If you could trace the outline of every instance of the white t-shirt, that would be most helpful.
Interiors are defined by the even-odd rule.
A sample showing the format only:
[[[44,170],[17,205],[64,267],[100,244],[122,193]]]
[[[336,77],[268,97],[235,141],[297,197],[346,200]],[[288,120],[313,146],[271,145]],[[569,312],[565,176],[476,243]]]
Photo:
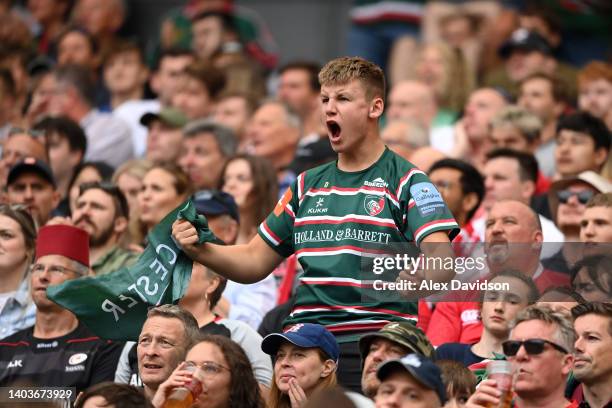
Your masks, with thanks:
[[[148,132],[147,128],[140,123],[140,120],[143,115],[147,113],[158,113],[160,110],[160,104],[158,100],[135,100],[131,101],[126,101],[113,110],[112,115],[120,118],[126,122],[130,128],[132,137],[134,155],[136,158],[140,158],[144,157],[146,150],[146,145]]]

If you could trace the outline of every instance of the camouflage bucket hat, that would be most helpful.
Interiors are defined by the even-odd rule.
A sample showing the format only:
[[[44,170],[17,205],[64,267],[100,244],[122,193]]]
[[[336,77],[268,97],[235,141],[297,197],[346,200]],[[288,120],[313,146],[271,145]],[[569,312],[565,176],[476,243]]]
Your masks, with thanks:
[[[362,360],[364,360],[368,353],[372,342],[377,338],[383,338],[401,345],[416,353],[423,355],[429,358],[434,358],[434,348],[422,330],[418,328],[412,323],[405,323],[393,322],[386,325],[377,332],[363,336],[359,341],[359,347]]]

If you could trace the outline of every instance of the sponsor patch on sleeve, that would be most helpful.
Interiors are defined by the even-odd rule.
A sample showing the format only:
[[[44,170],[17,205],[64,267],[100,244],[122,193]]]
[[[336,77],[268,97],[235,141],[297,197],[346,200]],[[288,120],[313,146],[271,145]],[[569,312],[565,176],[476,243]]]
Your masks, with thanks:
[[[410,188],[410,193],[420,214],[422,216],[429,216],[435,214],[440,214],[444,212],[445,208],[445,203],[441,195],[432,183],[428,182],[422,182],[414,184]]]
[[[282,214],[284,210],[287,205],[291,200],[293,195],[292,192],[291,188],[288,188],[278,202],[273,211],[274,214],[278,217]]]

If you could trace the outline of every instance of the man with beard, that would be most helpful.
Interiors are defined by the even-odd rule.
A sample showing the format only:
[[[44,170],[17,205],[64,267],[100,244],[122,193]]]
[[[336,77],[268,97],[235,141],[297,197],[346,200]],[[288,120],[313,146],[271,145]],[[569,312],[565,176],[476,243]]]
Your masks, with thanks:
[[[410,323],[399,323],[393,322],[388,324],[377,332],[361,337],[359,343],[360,352],[363,364],[361,383],[362,391],[368,398],[374,398],[380,385],[380,380],[377,378],[376,373],[379,366],[386,361],[400,358],[408,354],[416,353],[432,359],[434,355],[434,349],[426,336],[421,330]]]
[[[569,286],[569,279],[567,275],[544,269],[539,260],[543,240],[542,229],[537,215],[527,204],[514,200],[504,200],[494,204],[489,212],[485,226],[485,250],[487,254],[487,263],[491,274],[495,275],[498,271],[510,268],[518,270],[533,279],[541,293],[551,286]]]
[[[85,230],[89,234],[90,256],[92,268],[96,276],[116,271],[122,267],[132,265],[139,255],[121,248],[118,244],[128,225],[129,208],[125,197],[118,187],[95,182],[83,184],[80,188],[80,192],[72,218],[74,225]]]
[[[485,250],[489,275],[496,275],[502,271],[511,269],[519,271],[533,280],[540,292],[545,291],[548,287],[569,286],[569,275],[545,269],[540,262],[540,254],[543,240],[542,229],[537,215],[527,204],[514,200],[503,200],[495,203],[489,211],[485,225]],[[434,346],[452,342],[474,343],[479,339],[482,332],[482,323],[479,312],[480,306],[478,302],[444,302],[437,305],[432,317],[427,333]]]
[[[31,296],[36,306],[36,318],[34,326],[17,332],[0,342],[0,387],[5,387],[16,382],[48,387],[74,387],[78,393],[95,384],[105,381],[112,381],[121,350],[121,344],[100,339],[78,321],[74,314],[48,299],[46,292],[47,287],[85,276],[89,271],[88,237],[86,232],[76,227],[65,225],[50,225],[40,229],[36,245],[36,257],[29,276]]]
[[[576,381],[570,382],[570,388],[573,392],[571,396],[585,408],[599,408],[612,406],[612,305],[608,303],[596,302],[589,302],[575,307],[571,310],[574,323],[574,327],[577,337],[575,344],[573,373],[576,380],[583,384],[577,386]]]

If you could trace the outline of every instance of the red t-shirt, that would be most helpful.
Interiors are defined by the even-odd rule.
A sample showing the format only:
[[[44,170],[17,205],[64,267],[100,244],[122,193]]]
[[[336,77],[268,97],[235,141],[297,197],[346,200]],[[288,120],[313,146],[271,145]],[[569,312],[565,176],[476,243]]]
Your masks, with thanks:
[[[471,344],[478,342],[482,333],[483,328],[479,315],[480,306],[478,302],[441,302],[436,304],[425,330],[426,334],[434,346],[438,346],[445,343],[456,342]],[[536,285],[541,293],[549,287],[570,286],[570,277],[566,274],[546,269],[541,269],[533,278]],[[418,312],[421,313],[421,307]]]
[[[457,342],[468,344],[473,344],[479,341],[482,333],[483,327],[480,318],[480,307],[478,302],[441,302],[436,304],[429,323],[426,333],[432,344],[436,347],[444,343]]]
[[[575,401],[572,401],[564,407],[561,408],[579,408],[579,403]],[[513,401],[512,408],[522,408],[515,402],[514,403]]]
[[[542,172],[538,171],[534,195],[540,195],[548,193],[551,183],[550,179],[546,178]]]

